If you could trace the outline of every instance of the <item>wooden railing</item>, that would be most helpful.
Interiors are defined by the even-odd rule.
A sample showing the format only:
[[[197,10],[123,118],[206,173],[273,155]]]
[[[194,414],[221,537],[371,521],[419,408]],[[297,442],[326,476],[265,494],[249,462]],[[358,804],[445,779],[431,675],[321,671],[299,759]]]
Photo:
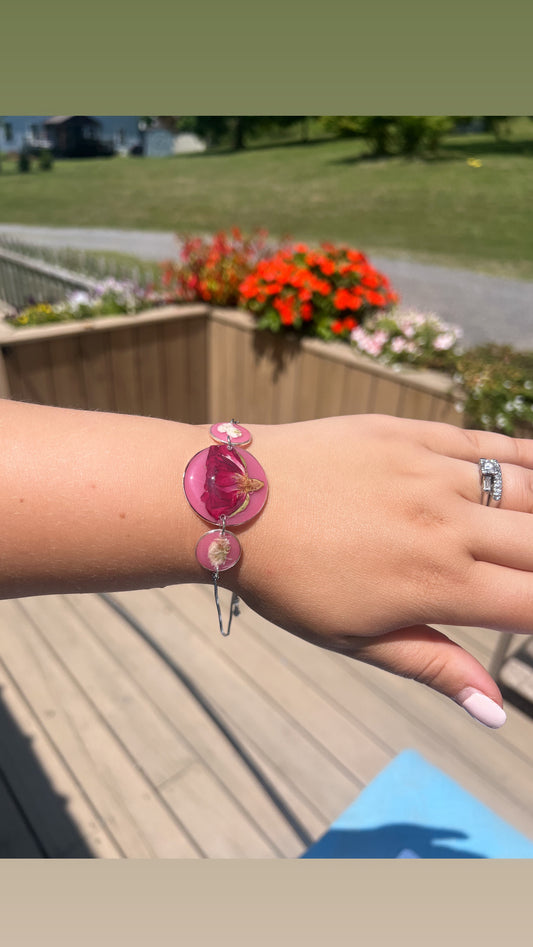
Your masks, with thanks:
[[[199,424],[220,417],[235,417],[257,423],[278,423],[353,413],[381,413],[461,424],[461,415],[454,410],[451,379],[432,372],[395,372],[354,353],[346,344],[282,338],[258,331],[252,316],[239,310],[214,309],[202,304],[165,307],[133,316],[119,316],[17,329],[5,322],[0,324],[0,394],[4,397],[52,405],[155,416]]]

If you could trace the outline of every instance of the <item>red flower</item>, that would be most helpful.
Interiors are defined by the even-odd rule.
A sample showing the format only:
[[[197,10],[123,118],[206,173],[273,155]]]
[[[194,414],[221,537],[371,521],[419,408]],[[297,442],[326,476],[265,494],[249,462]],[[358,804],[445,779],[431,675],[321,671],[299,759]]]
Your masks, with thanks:
[[[381,284],[381,280],[375,273],[371,272],[366,272],[363,276],[361,281],[364,286],[369,288],[373,290],[378,288]]]
[[[355,263],[366,263],[366,258],[364,254],[359,251],[355,251],[350,249],[348,249],[346,253],[347,258],[350,262]]]
[[[234,258],[226,260],[223,256],[216,260],[214,274],[218,279],[217,302],[226,284],[240,288],[240,298],[250,310],[263,319],[263,325],[275,327],[278,319],[278,325],[303,327],[307,334],[320,334],[324,319],[333,334],[345,337],[358,323],[353,314],[364,307],[365,313],[388,307],[397,300],[397,296],[391,291],[387,280],[369,264],[364,254],[349,247],[323,244],[319,250],[310,249],[304,243],[296,246],[282,248],[272,258],[260,260],[251,274],[239,282],[240,274]],[[332,307],[339,314],[337,319],[331,320]],[[209,281],[209,288],[213,293],[213,280]]]
[[[323,258],[318,264],[320,269],[325,276],[330,276],[334,273],[336,268],[335,263],[331,260],[327,258]]]
[[[382,307],[385,303],[385,298],[382,294],[375,292],[369,289],[366,294],[366,298],[370,304],[376,307]]]
[[[354,311],[358,310],[361,307],[362,303],[361,299],[357,293],[346,289],[339,289],[334,296],[334,307],[340,311],[348,309]]]
[[[264,488],[264,482],[248,477],[245,463],[235,448],[230,449],[224,444],[210,446],[206,462],[206,478],[201,498],[209,515],[218,520],[222,516],[230,516],[245,508],[249,504],[250,494]]]

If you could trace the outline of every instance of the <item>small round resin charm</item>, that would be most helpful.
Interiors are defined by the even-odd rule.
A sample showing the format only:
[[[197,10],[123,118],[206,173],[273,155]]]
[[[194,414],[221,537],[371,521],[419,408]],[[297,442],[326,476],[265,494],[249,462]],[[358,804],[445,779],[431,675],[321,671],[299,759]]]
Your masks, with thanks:
[[[241,548],[238,539],[230,532],[220,529],[215,529],[203,534],[198,541],[196,548],[196,557],[201,566],[212,572],[220,572],[232,568],[238,561],[241,554]]]
[[[248,521],[260,512],[267,500],[268,488],[265,472],[255,457],[245,450],[239,450],[225,443],[220,443],[200,451],[190,460],[185,471],[183,483],[186,497],[194,511],[204,519],[211,523],[222,524],[227,520],[233,525],[239,525]]]
[[[215,441],[227,444],[228,436],[233,445],[245,446],[251,442],[252,438],[251,434],[246,428],[232,421],[214,424],[210,427],[210,435]]]

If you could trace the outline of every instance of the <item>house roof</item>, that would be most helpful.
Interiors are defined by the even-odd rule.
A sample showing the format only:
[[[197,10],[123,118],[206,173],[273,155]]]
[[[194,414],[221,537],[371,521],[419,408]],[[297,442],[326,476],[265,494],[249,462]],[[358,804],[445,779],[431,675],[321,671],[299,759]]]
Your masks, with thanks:
[[[75,118],[82,119],[89,123],[96,125],[101,124],[96,120],[89,116],[55,116],[48,119],[44,122],[44,125],[57,125],[65,123]]]

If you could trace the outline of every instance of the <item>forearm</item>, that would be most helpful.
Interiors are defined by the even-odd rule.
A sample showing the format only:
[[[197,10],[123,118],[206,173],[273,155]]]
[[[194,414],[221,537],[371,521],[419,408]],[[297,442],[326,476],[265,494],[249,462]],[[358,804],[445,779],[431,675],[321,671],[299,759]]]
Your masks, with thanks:
[[[446,425],[361,415],[282,425],[247,425],[252,435],[251,451],[264,468],[269,490],[264,510],[247,523],[235,526],[243,551],[242,559],[220,575],[220,584],[232,589],[263,617],[312,642],[423,682],[452,698],[489,726],[500,726],[504,718],[499,690],[479,661],[426,624],[466,624],[533,633],[533,555],[531,551],[533,444],[482,432],[465,432]],[[212,522],[203,522],[188,505],[183,488],[183,473],[192,456],[210,445],[209,429],[148,418],[68,410],[0,401],[1,464],[0,469],[0,597],[158,587],[183,582],[210,582],[214,577],[195,560],[196,543]],[[479,458],[497,458],[503,466],[503,499],[491,507],[480,504]]]
[[[203,526],[187,503],[182,490],[182,474],[189,458],[207,444],[206,430],[189,425],[143,417],[70,410],[0,400],[0,428],[2,448],[0,491],[0,598],[56,592],[106,590],[161,586],[181,582],[210,580],[194,558],[195,543]]]

